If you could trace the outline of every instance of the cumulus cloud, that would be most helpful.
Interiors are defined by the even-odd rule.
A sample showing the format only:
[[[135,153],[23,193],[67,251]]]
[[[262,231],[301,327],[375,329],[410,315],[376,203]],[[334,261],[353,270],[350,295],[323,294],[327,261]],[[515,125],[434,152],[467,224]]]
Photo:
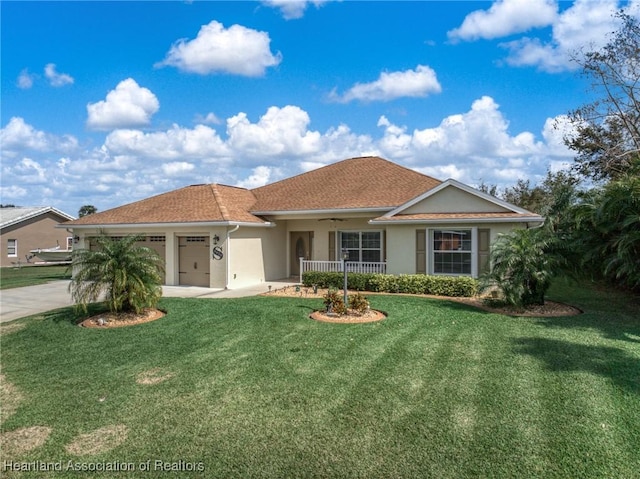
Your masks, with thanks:
[[[125,128],[146,126],[150,123],[151,117],[159,110],[159,102],[155,95],[147,88],[140,87],[134,79],[129,78],[120,82],[115,89],[108,93],[105,100],[87,104],[88,115],[87,126],[92,129],[99,130],[108,130],[118,128]]]
[[[73,84],[74,80],[71,76],[65,73],[58,73],[56,70],[56,64],[50,63],[45,66],[44,70],[45,76],[49,81],[50,85],[54,87],[60,87],[69,84]]]
[[[228,149],[215,130],[205,125],[197,125],[192,129],[182,127],[174,125],[169,130],[147,133],[140,130],[130,129],[121,129],[111,132],[107,137],[104,145],[111,155],[124,155],[154,160],[174,160],[188,158],[215,159],[225,159],[229,154]]]
[[[259,187],[275,181],[275,177],[281,177],[282,173],[280,169],[267,166],[257,166],[252,170],[252,174],[247,178],[236,183],[236,186],[251,189]]]
[[[26,191],[32,201],[48,203],[53,199],[62,210],[72,211],[89,199],[101,210],[181,187],[186,184],[215,182],[253,188],[343,159],[357,156],[378,155],[441,179],[454,178],[472,185],[483,181],[503,187],[513,185],[518,178],[542,179],[548,167],[556,169],[572,160],[572,154],[563,144],[562,137],[573,127],[565,116],[547,119],[539,132],[510,132],[509,122],[494,99],[486,95],[474,101],[467,110],[449,116],[429,128],[411,130],[383,116],[377,121],[381,133],[375,137],[352,131],[347,124],[339,124],[323,132],[312,130],[309,113],[297,106],[271,107],[253,123],[244,112],[226,119],[226,136],[222,136],[209,126],[200,124],[192,128],[174,125],[164,131],[146,132],[139,129],[117,129],[108,133],[103,144],[89,150],[76,149],[70,154],[56,156],[49,153],[59,138],[37,130],[19,118],[14,119],[1,131],[4,149],[6,139],[13,148],[30,150],[29,154],[14,155],[16,159],[3,162],[3,184],[16,186],[5,190],[9,201]]]
[[[36,129],[20,117],[12,117],[9,122],[0,132],[0,143],[3,156],[11,157],[15,156],[18,152],[30,150],[44,152],[50,151],[65,152],[73,151],[78,145],[77,139],[70,135],[61,136],[52,135]]]
[[[302,18],[305,11],[309,4],[315,5],[317,9],[329,0],[263,0],[262,4],[270,7],[279,9],[286,20]]]
[[[272,54],[270,50],[270,39],[267,33],[247,28],[237,24],[225,29],[223,24],[212,20],[209,24],[202,26],[195,39],[191,40],[181,39],[172,45],[164,60],[156,64],[157,67],[172,66],[186,72],[202,74],[225,73],[252,77],[263,76],[267,68],[277,66],[281,61],[281,53]]]
[[[571,60],[572,56],[579,54],[581,49],[593,50],[601,48],[610,39],[609,34],[617,29],[619,25],[618,21],[613,15],[618,7],[618,0],[576,0],[574,4],[558,16],[552,26],[552,39],[546,43],[538,38],[525,37],[514,41],[503,43],[501,46],[510,52],[506,60],[511,66],[534,66],[544,71],[553,72],[576,69],[580,66]]]
[[[376,81],[368,83],[357,83],[342,95],[338,95],[334,90],[329,97],[334,101],[345,103],[355,100],[366,101],[388,101],[403,97],[425,97],[431,94],[440,93],[442,89],[434,70],[428,66],[418,65],[415,70],[410,70],[394,72],[382,72]]]
[[[449,39],[453,41],[464,40],[490,39],[502,37],[517,33],[521,33],[534,28],[544,27],[552,24],[556,17],[558,8],[555,0],[496,0],[488,10],[478,10],[471,13],[466,16],[461,26],[448,32]]]
[[[30,89],[33,85],[35,75],[29,73],[27,69],[23,69],[20,73],[17,80],[17,86],[21,89]]]
[[[166,176],[177,176],[191,173],[195,169],[195,165],[191,163],[185,162],[170,162],[162,165],[162,170]]]
[[[309,131],[310,118],[307,112],[296,106],[286,106],[282,108],[270,107],[257,123],[251,123],[245,113],[240,113],[227,120],[228,145],[234,150],[252,158],[277,157],[283,156],[298,157],[314,154],[321,149],[321,134],[316,131]]]
[[[392,124],[386,117],[381,117],[377,125],[384,129],[384,136],[377,142],[384,157],[402,160],[419,171],[440,178],[454,178],[470,184],[476,184],[483,180],[510,185],[520,178],[530,177],[532,171],[539,171],[550,160],[567,162],[572,158],[572,153],[562,145],[562,137],[566,132],[562,117],[547,120],[541,132],[544,141],[537,139],[534,133],[525,131],[513,134],[509,131],[509,124],[494,99],[485,95],[473,102],[469,111],[448,116],[442,120],[438,126],[409,132],[407,128]],[[558,123],[564,126],[558,129]]]

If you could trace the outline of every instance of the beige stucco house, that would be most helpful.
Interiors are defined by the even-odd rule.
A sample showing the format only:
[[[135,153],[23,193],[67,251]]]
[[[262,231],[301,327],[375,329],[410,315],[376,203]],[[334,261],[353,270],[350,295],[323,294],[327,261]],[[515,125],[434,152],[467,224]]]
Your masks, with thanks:
[[[348,256],[347,268],[351,271],[385,272],[394,274],[417,273],[478,276],[486,266],[490,242],[501,232],[540,225],[542,217],[472,188],[455,180],[440,181],[378,157],[362,157],[349,159],[251,190],[218,184],[193,185],[78,219],[65,224],[79,239],[79,247],[87,247],[91,238],[101,229],[114,236],[136,233],[145,235],[144,243],[159,252],[166,262],[166,285],[195,285],[216,288],[232,288],[299,275],[302,270],[341,270],[343,254]]]
[[[63,249],[70,248],[72,241],[71,234],[64,229],[56,228],[60,224],[74,219],[74,217],[47,205],[38,207],[10,207],[0,208],[0,266],[22,265],[38,261],[38,258],[33,258],[30,251],[40,248],[47,248],[59,246]]]

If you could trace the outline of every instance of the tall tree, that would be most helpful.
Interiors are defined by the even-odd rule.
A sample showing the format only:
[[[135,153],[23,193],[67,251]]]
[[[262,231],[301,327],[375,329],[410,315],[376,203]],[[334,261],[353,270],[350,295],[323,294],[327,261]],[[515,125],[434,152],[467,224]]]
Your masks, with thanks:
[[[83,205],[79,210],[78,214],[79,218],[92,214],[96,213],[98,211],[96,207],[92,205]]]
[[[607,44],[599,50],[587,52],[583,55],[575,55],[574,59],[582,68],[582,74],[591,81],[591,85],[596,97],[594,101],[570,112],[569,117],[575,129],[575,133],[565,137],[565,144],[577,153],[574,166],[575,170],[587,177],[597,180],[617,179],[640,163],[640,28],[638,19],[620,10],[615,16],[620,22],[620,27],[612,36]]]

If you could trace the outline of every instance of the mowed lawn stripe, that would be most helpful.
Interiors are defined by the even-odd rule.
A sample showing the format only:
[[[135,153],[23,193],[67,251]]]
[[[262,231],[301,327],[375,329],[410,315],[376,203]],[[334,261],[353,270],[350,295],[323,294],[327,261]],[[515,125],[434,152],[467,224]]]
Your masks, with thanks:
[[[175,477],[427,477],[460,478],[491,477],[634,477],[640,465],[638,449],[640,397],[635,380],[640,372],[638,343],[633,341],[640,327],[632,312],[618,306],[619,325],[597,315],[548,320],[509,317],[479,311],[457,303],[413,297],[371,296],[372,307],[388,312],[385,321],[366,324],[331,324],[312,321],[307,315],[322,304],[319,300],[280,298],[248,298],[236,300],[164,299],[160,305],[168,311],[163,319],[134,327],[109,330],[90,330],[74,327],[70,308],[46,314],[42,319],[24,320],[26,327],[3,336],[2,373],[23,395],[14,414],[2,421],[2,432],[37,426],[52,428],[45,444],[21,456],[20,460],[122,460],[139,462],[155,458],[171,461],[202,461],[207,469],[201,476],[184,473]],[[75,457],[64,448],[81,436],[106,428],[127,432],[124,442],[98,454]],[[27,474],[22,477],[78,477],[77,473]],[[138,379],[151,371],[163,380],[142,385]],[[134,473],[118,472],[109,477],[140,477]]]

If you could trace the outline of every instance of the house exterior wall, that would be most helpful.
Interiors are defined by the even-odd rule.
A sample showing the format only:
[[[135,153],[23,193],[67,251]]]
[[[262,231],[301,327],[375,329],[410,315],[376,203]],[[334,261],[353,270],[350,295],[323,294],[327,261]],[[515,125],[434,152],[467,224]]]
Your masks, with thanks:
[[[460,189],[453,187],[447,187],[410,207],[402,211],[403,214],[434,213],[475,213],[504,212],[508,210],[494,203],[485,200]]]
[[[236,231],[230,232],[230,246],[227,250],[229,257],[229,272],[228,285],[231,289],[272,280],[281,279],[287,276],[286,267],[286,256],[287,246],[286,229],[282,224],[271,228],[241,227]]]
[[[64,229],[55,227],[66,220],[51,212],[48,212],[43,214],[16,224],[3,228],[0,232],[0,266],[4,267],[11,266],[15,263],[26,264],[26,255],[29,255],[30,250],[41,248],[48,248],[55,247],[58,243],[61,249],[66,249],[67,243],[67,237],[73,236]],[[8,256],[8,239],[17,239],[17,251],[16,256]],[[33,258],[31,262],[42,261],[37,258]]]
[[[472,224],[468,223],[452,224],[418,224],[386,225],[387,232],[386,236],[387,240],[387,273],[392,274],[416,274],[416,253],[417,249],[416,238],[416,231],[421,230],[425,231],[432,230],[449,230],[482,228],[490,230],[490,242],[492,242],[502,233],[507,233],[512,230],[525,227],[520,223],[492,223]],[[427,252],[426,268],[427,274],[430,270],[430,256]],[[425,237],[427,242],[430,242],[428,233]]]

